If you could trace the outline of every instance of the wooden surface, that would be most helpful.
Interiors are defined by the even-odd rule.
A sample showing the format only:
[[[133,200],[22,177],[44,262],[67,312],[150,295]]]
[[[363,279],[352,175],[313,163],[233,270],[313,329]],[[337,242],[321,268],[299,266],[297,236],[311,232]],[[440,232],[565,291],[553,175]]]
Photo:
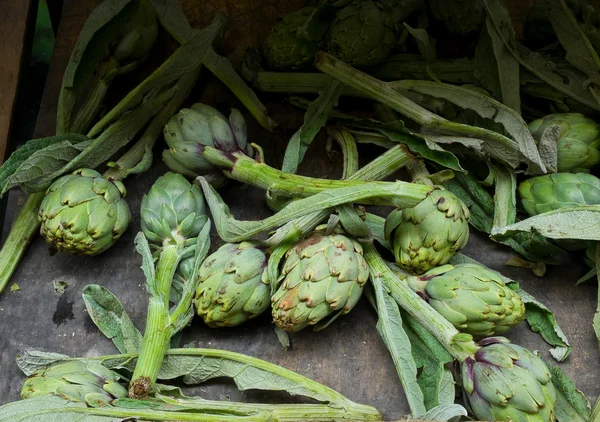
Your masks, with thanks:
[[[17,1],[3,0],[0,4],[0,58],[0,107],[0,164],[4,161],[6,150],[9,145],[10,127],[16,100],[19,82],[19,77],[23,60],[30,11],[35,8],[31,6],[31,0],[21,0]]]
[[[21,349],[34,348],[77,356],[88,356],[116,353],[112,343],[100,333],[85,312],[81,291],[86,284],[97,283],[105,286],[120,298],[139,329],[143,331],[147,302],[140,257],[133,251],[133,238],[139,230],[139,209],[141,197],[165,168],[158,158],[150,172],[126,180],[128,202],[133,214],[132,225],[114,248],[97,257],[76,257],[61,253],[53,254],[41,237],[37,236],[12,280],[22,289],[15,292],[5,291],[0,300],[0,404],[17,399],[24,377],[15,364],[15,356]],[[196,319],[184,332],[181,345],[193,342],[196,346],[220,348],[244,353],[276,363],[330,386],[355,401],[377,407],[387,420],[397,420],[409,411],[391,359],[375,329],[376,317],[365,301],[361,301],[351,313],[339,319],[322,332],[305,331],[292,335],[292,348],[285,352],[277,342],[268,313],[242,326],[231,329],[210,329]],[[596,302],[596,284],[591,282],[575,288],[573,284],[586,270],[581,263],[550,269],[544,278],[537,278],[528,271],[504,266],[512,251],[491,242],[473,230],[466,254],[520,282],[523,288],[548,305],[553,311],[574,348],[572,355],[561,366],[592,401],[600,395],[600,357],[591,324]],[[183,7],[196,28],[209,21],[214,10],[223,7],[231,17],[224,48],[234,58],[243,52],[247,44],[259,41],[264,34],[263,27],[274,21],[275,17],[296,6],[300,1],[268,1],[270,13],[251,18],[261,2],[253,0],[238,2],[248,6],[234,8],[229,1],[207,1],[200,7],[201,0],[185,0]],[[56,42],[56,47],[36,131],[38,136],[53,134],[57,99],[63,70],[81,27],[98,0],[65,0],[64,12]],[[260,95],[280,126],[276,133],[269,134],[259,127],[245,111],[250,139],[264,147],[267,163],[280,167],[285,144],[302,120],[302,115],[277,96]],[[258,219],[270,215],[261,190],[231,182],[219,191],[239,219]],[[322,136],[311,148],[300,170],[304,174],[333,178],[340,177],[342,162],[340,154],[326,152]],[[225,113],[232,105],[242,109],[236,99],[205,72],[190,101],[203,101],[216,106]],[[189,392],[210,399],[218,399],[227,394],[233,401],[280,400],[281,395],[246,392],[242,396],[231,383],[211,382]],[[515,342],[539,351],[544,358],[550,360],[549,347],[523,323],[507,335]],[[68,282],[66,292],[60,296],[54,292],[53,282]],[[234,41],[236,33],[251,34],[238,44]],[[218,237],[213,236],[212,250],[222,244]],[[374,153],[361,147],[361,152]]]

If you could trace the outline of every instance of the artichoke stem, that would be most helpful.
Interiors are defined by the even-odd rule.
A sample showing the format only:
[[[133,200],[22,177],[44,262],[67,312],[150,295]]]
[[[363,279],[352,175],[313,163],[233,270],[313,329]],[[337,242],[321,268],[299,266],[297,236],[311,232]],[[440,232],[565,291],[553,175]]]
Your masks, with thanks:
[[[407,169],[413,181],[425,184],[431,186],[435,186],[432,182],[429,177],[430,175],[423,161],[419,160],[415,160],[408,164]]]
[[[110,86],[110,82],[104,79],[97,79],[94,87],[83,105],[78,112],[69,131],[75,133],[86,133],[98,112],[99,109]]]
[[[41,203],[45,196],[44,192],[41,192],[29,195],[24,205],[15,220],[8,236],[0,252],[0,294],[10,280],[33,237],[39,228],[40,224],[38,220],[38,211]]]
[[[181,257],[181,245],[168,245],[162,249],[158,260],[155,280],[148,280],[150,296],[146,326],[141,350],[130,385],[129,392],[130,398],[142,398],[151,393],[165,355],[168,349],[170,340],[173,333],[173,327],[169,313],[169,296],[173,278]]]

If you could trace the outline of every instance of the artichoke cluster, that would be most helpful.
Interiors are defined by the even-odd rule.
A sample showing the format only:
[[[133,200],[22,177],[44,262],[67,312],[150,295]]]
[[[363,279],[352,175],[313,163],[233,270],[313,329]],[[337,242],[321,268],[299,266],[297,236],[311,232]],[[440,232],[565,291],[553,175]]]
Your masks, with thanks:
[[[124,199],[126,192],[124,185],[118,181],[110,181],[104,178],[97,171],[89,169],[79,169],[71,174],[62,176],[50,185],[39,209],[38,218],[41,224],[40,231],[45,240],[59,250],[78,255],[86,255],[91,256],[99,254],[111,247],[121,236],[127,228],[131,219],[131,214],[128,206]]]

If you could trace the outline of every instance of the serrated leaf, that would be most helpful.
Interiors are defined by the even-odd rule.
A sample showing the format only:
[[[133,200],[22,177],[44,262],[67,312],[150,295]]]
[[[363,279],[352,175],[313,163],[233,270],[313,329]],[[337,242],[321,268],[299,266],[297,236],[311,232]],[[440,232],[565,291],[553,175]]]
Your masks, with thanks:
[[[50,352],[45,352],[29,349],[18,354],[16,358],[17,365],[26,376],[29,376],[36,371],[71,358],[69,356],[62,354]]]
[[[579,422],[590,421],[591,407],[589,402],[583,393],[578,389],[573,381],[558,366],[547,364],[552,376],[552,382],[556,389],[558,398],[556,406],[556,411],[558,422]]]

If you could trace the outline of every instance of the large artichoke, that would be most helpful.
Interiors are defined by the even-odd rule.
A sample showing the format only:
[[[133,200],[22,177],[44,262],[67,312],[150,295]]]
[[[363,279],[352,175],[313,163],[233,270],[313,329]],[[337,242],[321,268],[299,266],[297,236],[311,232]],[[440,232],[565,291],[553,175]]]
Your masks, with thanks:
[[[433,268],[447,263],[453,255],[467,244],[469,235],[468,220],[470,216],[469,210],[457,196],[446,190],[436,189],[431,192],[429,196],[413,208],[393,210],[386,219],[385,228],[385,236],[391,240],[396,263],[403,269],[412,274],[421,274]]]
[[[272,312],[275,324],[286,331],[291,332],[299,331],[309,325],[314,325],[326,317],[337,311],[345,315],[355,306],[369,277],[369,270],[359,243],[341,234],[325,234],[317,231],[307,238],[296,243],[287,253],[280,276],[281,284],[272,298],[273,307]]]
[[[202,157],[203,146],[211,146],[227,152],[241,151],[250,156],[253,156],[253,148],[247,143],[246,128],[246,123],[240,112],[236,109],[231,110],[229,121],[217,110],[207,105],[201,103],[197,103],[188,108],[184,108],[171,118],[164,129],[164,137],[169,148],[163,152],[163,160],[172,171],[191,177],[211,175],[216,178],[215,183],[221,183],[225,176],[214,166]]]
[[[557,173],[533,177],[524,181],[519,185],[518,190],[522,204],[526,212],[532,216],[542,213],[562,208],[584,205],[593,205],[600,204],[600,179],[592,175],[584,173]]]
[[[267,260],[265,254],[259,249],[247,242],[237,244],[225,244],[204,260],[198,274],[199,279],[194,300],[197,314],[211,327],[236,326],[259,315],[270,306],[270,287],[266,279],[266,270]]]
[[[552,422],[556,420],[555,413],[556,391],[551,379],[551,374],[544,362],[532,352],[501,337],[491,337],[479,343],[482,348],[464,362],[461,367],[463,390],[466,402],[477,419],[486,420],[525,422]]]
[[[134,16],[126,25],[119,36],[109,46],[112,58],[118,62],[122,66],[143,58],[148,55],[157,38],[158,32],[158,24],[154,10],[151,4],[146,0],[141,0],[138,8]],[[133,69],[122,68],[122,72]]]
[[[434,18],[445,25],[450,32],[460,35],[465,35],[479,30],[483,21],[484,13],[484,3],[480,0],[429,0],[429,8]]]
[[[533,137],[539,142],[547,129],[553,125],[557,126],[559,131],[558,146],[558,172],[587,172],[600,161],[600,127],[594,120],[587,118],[581,114],[577,113],[566,113],[562,114],[552,114],[536,120],[529,124],[529,129]]]
[[[394,8],[386,1],[356,0],[338,11],[327,36],[327,48],[330,53],[355,67],[361,67],[374,65],[380,63],[388,57],[396,44],[398,23],[397,18],[394,13]]]
[[[25,399],[39,396],[56,395],[75,402],[82,402],[92,407],[96,407],[109,405],[114,399],[127,397],[127,389],[118,382],[123,378],[118,374],[97,363],[88,363],[74,360],[56,364],[44,369],[37,370],[24,381],[21,391],[21,398]]]
[[[277,22],[271,33],[265,40],[263,46],[263,54],[268,68],[275,70],[295,70],[307,67],[313,62],[314,56],[323,40],[330,24],[330,20],[313,16],[317,8],[308,6],[290,13]],[[307,24],[310,18],[312,24]]]
[[[41,224],[40,233],[48,242],[58,249],[77,255],[96,255],[110,248],[126,230],[131,218],[130,210],[124,199],[126,192],[124,185],[118,181],[111,182],[103,178],[101,174],[94,170],[86,169],[79,169],[71,174],[63,176],[50,185],[39,209],[38,217]]]
[[[455,326],[459,331],[467,333],[479,338],[506,333],[511,328],[524,320],[526,315],[524,304],[520,296],[506,285],[502,279],[494,272],[480,265],[472,264],[460,264],[455,266],[449,265],[437,268],[419,277],[407,277],[409,285],[426,299],[430,305]]]
[[[207,220],[204,198],[198,186],[192,184],[179,174],[168,172],[157,179],[147,194],[143,196],[141,206],[141,228],[149,242],[159,245],[172,244],[183,244],[197,237]]]

